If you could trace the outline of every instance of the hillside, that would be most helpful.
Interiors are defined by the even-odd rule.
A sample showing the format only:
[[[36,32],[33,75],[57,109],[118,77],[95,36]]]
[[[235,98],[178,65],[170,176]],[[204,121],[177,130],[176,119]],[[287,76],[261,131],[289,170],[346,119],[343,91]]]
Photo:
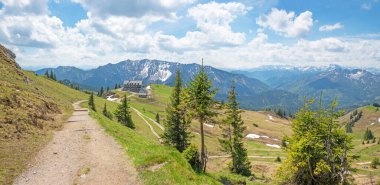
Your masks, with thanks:
[[[364,106],[355,110],[362,111],[362,115],[360,119],[355,123],[352,129],[353,145],[352,155],[358,156],[358,159],[353,161],[353,167],[357,168],[357,173],[356,177],[358,184],[370,183],[370,175],[375,176],[375,182],[378,182],[380,179],[380,169],[374,169],[370,167],[370,162],[376,157],[380,158],[380,145],[378,143],[380,136],[380,111],[376,107],[370,106]],[[364,133],[367,128],[371,130],[376,138],[376,142],[372,144],[372,139],[369,143],[361,144],[364,140]],[[350,119],[351,111],[341,118],[341,123],[347,123]]]
[[[58,144],[50,142],[54,135],[52,131],[59,130],[67,123],[72,121],[66,121],[73,111],[72,103],[81,100],[88,100],[88,95],[42,76],[37,76],[32,72],[25,71],[19,68],[15,60],[15,55],[10,51],[0,45],[0,66],[0,103],[0,184],[12,184],[16,177],[27,168],[31,168],[36,154],[48,144],[53,145]],[[202,175],[195,173],[181,154],[173,148],[160,145],[156,138],[150,137],[146,123],[136,113],[132,114],[132,118],[136,125],[136,130],[132,130],[115,121],[105,118],[102,114],[95,112],[90,113],[98,122],[121,146],[122,151],[126,151],[129,156],[133,157],[133,167],[136,166],[140,180],[145,184],[219,184],[221,177],[217,176]],[[114,111],[118,103],[108,101],[99,97],[95,97],[96,104],[99,109],[107,102],[109,110]],[[87,173],[91,173],[90,168],[84,173],[81,167],[78,172],[74,171],[75,175],[74,179],[78,179],[77,174]],[[91,139],[89,135],[85,135],[79,139],[87,140]],[[79,151],[69,153],[75,155],[81,152]],[[87,103],[83,103],[82,106],[87,106]],[[49,153],[54,156],[57,153]],[[64,149],[70,151],[72,148]],[[53,161],[50,165],[55,165]],[[60,165],[69,165],[67,164],[57,164]]]
[[[15,61],[16,56],[11,51],[0,45],[0,141],[0,174],[0,184],[10,184],[17,175],[26,167],[27,163],[35,154],[38,150],[48,142],[52,135],[51,131],[61,128],[65,120],[72,113],[72,102],[88,97],[83,93],[79,92],[44,77],[37,76],[32,72],[22,70]]]
[[[249,157],[253,166],[252,169],[256,175],[260,177],[259,182],[271,183],[273,175],[277,167],[280,163],[274,161],[277,156],[281,157],[282,159],[286,157],[286,153],[280,149],[276,148],[276,145],[281,145],[281,139],[292,134],[291,129],[291,120],[283,119],[278,117],[271,112],[243,110],[242,117],[247,128],[244,134],[251,136],[245,138],[244,142],[248,150]],[[353,148],[350,154],[352,156],[357,155],[358,159],[352,161],[353,172],[353,176],[358,184],[364,184],[369,182],[370,173],[375,176],[379,174],[380,170],[370,168],[369,163],[375,157],[380,157],[380,145],[371,143],[362,145],[363,137],[365,131],[367,127],[373,131],[376,137],[380,137],[380,113],[374,106],[368,106],[357,109],[363,111],[363,115],[353,128]],[[147,99],[130,96],[131,106],[139,110],[146,119],[153,127],[157,133],[162,133],[161,129],[155,125],[155,115],[159,113],[162,123],[166,114],[164,110],[169,98],[172,87],[164,85],[158,85],[152,84],[151,89],[152,97]],[[229,160],[224,153],[220,151],[219,143],[217,139],[220,135],[220,129],[217,124],[211,123],[205,125],[206,146],[210,156],[209,157],[208,172],[215,174],[226,173]],[[199,145],[200,139],[199,134],[199,123],[193,121],[191,129],[194,135],[193,141]],[[347,122],[352,112],[350,112],[341,117],[340,122],[342,123]],[[150,138],[157,141],[157,139],[150,133],[149,129],[144,129],[145,135],[152,135]],[[125,93],[118,90],[113,91],[120,96]],[[223,111],[219,113],[223,114]]]
[[[271,182],[276,168],[280,163],[274,161],[278,156],[282,158],[286,157],[286,155],[282,150],[278,148],[281,144],[281,139],[285,136],[291,134],[290,120],[279,118],[273,112],[243,110],[242,117],[247,128],[244,134],[251,136],[245,138],[244,142],[248,150],[248,154],[253,166],[252,169],[258,178],[257,181],[262,183],[267,182]],[[155,121],[157,112],[160,116],[160,123],[164,122],[165,116],[165,108],[169,100],[172,87],[164,85],[151,84],[150,88],[151,88],[152,97],[147,99],[141,98],[128,94],[132,108],[134,108],[139,111],[146,120],[153,128],[158,133],[163,133],[162,129],[156,125]],[[221,150],[218,139],[221,134],[221,130],[218,124],[210,123],[205,125],[205,140],[207,149],[209,156],[208,171],[212,174],[221,175],[228,174],[228,164],[230,160]],[[199,123],[195,120],[190,127],[194,137],[192,141],[200,147]],[[148,136],[156,142],[158,141],[151,132],[148,127],[138,132],[146,133],[144,135]],[[117,94],[118,97],[122,96],[126,93],[119,90],[112,91]],[[217,120],[221,121],[223,117],[219,117]],[[223,110],[220,111],[221,115],[223,115]],[[131,112],[136,113],[136,111]]]

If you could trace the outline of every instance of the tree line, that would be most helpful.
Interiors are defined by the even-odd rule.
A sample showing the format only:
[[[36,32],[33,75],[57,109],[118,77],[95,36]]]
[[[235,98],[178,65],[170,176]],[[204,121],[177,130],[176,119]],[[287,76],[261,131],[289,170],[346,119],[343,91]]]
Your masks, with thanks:
[[[346,125],[346,132],[351,133],[352,133],[352,127],[354,127],[355,123],[360,120],[360,117],[361,119],[363,113],[362,111],[358,111],[356,108],[350,115],[350,119],[348,123]]]

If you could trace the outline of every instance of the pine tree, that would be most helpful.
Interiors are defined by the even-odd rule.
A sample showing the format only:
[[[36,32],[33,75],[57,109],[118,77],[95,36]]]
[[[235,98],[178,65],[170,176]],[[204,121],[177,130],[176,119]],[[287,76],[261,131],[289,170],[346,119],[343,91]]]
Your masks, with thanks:
[[[118,85],[116,83],[114,89],[117,89],[118,87]]]
[[[159,123],[160,123],[160,117],[158,112],[156,115],[156,122]]]
[[[50,79],[53,79],[53,74],[54,76],[53,70],[51,70],[49,76]]]
[[[130,128],[135,128],[135,126],[132,120],[129,108],[128,101],[126,95],[124,95],[124,99],[123,97],[122,101],[120,105],[119,104],[114,114],[118,121],[124,125]]]
[[[106,91],[107,92],[109,92],[110,89],[108,85]]]
[[[204,123],[212,119],[216,114],[212,110],[214,103],[214,98],[216,91],[215,89],[211,89],[212,87],[212,81],[209,79],[202,61],[202,65],[199,72],[195,77],[190,83],[188,88],[186,88],[186,103],[191,113],[198,121],[200,125],[201,145],[201,161],[202,171],[205,172],[206,170],[207,159],[206,150],[204,142]]]
[[[101,88],[99,92],[99,95],[97,96],[102,97],[103,96],[104,90],[102,85]]]
[[[372,131],[367,128],[364,134],[364,140],[370,140],[374,138],[374,136],[372,132]]]
[[[222,128],[223,132],[222,137],[219,141],[223,149],[232,156],[232,165],[230,168],[231,172],[242,175],[247,176],[251,175],[250,167],[251,167],[250,163],[247,157],[247,152],[244,146],[242,139],[244,138],[243,133],[246,128],[240,114],[242,110],[239,110],[239,105],[236,99],[235,86],[233,84],[232,88],[229,94],[226,113],[227,117],[223,122],[223,126]]]
[[[91,92],[88,103],[88,105],[91,110],[96,111],[94,100],[93,92]]]
[[[324,184],[328,185],[339,184],[347,184],[347,171],[351,165],[347,155],[352,148],[351,139],[340,125],[338,121],[339,116],[343,115],[342,112],[336,112],[335,108],[337,104],[334,100],[329,109],[322,108],[321,100],[317,110],[312,109],[313,100],[306,101],[304,106],[297,114],[292,126],[293,134],[288,140],[288,147],[283,149],[289,154],[278,169],[276,176],[277,184]]]
[[[44,75],[48,78],[49,78],[49,74],[48,70],[46,70]]]
[[[189,146],[191,137],[191,132],[189,131],[191,120],[183,104],[184,103],[182,97],[183,97],[182,82],[179,68],[176,73],[176,77],[174,90],[172,92],[170,99],[170,104],[167,106],[166,111],[167,115],[164,124],[165,129],[162,135],[163,142],[167,145],[174,146],[178,151],[182,152]],[[159,122],[159,115],[157,114],[156,118]]]
[[[102,110],[103,115],[110,119],[112,119],[113,115],[112,117],[112,113],[107,110],[107,106],[105,102],[104,106],[103,111]]]

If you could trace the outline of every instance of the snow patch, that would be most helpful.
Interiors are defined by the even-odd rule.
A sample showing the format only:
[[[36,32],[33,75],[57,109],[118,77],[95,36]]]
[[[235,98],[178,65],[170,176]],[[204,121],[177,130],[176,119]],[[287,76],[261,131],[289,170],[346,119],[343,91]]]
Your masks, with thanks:
[[[148,77],[149,67],[147,64],[145,65],[144,66],[144,67],[142,71],[141,70],[140,75],[143,79],[144,78]]]
[[[378,118],[378,122],[380,123],[380,118]]]
[[[363,76],[364,76],[364,72],[362,71],[358,71],[354,74],[349,74],[349,78],[351,79],[358,80]]]
[[[151,88],[150,84],[149,86],[146,87],[147,90],[150,90]]]
[[[269,136],[263,135],[262,136],[257,134],[252,134],[254,133],[246,135],[246,138],[254,139],[261,138],[271,138]]]
[[[212,128],[214,128],[214,125],[209,124],[205,123],[203,124],[206,126]]]
[[[111,96],[107,96],[107,100],[110,101],[115,101],[119,98],[113,98],[113,95],[109,95]]]
[[[160,64],[158,67],[157,71],[156,73],[152,75],[151,79],[154,80],[159,80],[163,82],[165,82],[172,74],[169,69],[170,65],[168,64]]]
[[[260,138],[260,135],[254,134],[249,134],[245,137],[248,138],[255,139]]]
[[[374,125],[375,123],[374,122],[369,125]]]
[[[281,147],[279,145],[273,144],[266,144],[266,146],[272,147],[280,149]]]
[[[273,120],[273,117],[272,116],[268,114],[268,116],[269,120]]]

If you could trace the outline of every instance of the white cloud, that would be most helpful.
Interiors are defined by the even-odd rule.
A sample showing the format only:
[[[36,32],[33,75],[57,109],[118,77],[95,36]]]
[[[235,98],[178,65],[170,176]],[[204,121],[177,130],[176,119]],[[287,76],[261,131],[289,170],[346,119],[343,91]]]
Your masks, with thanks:
[[[196,25],[199,31],[188,31],[185,36],[179,39],[170,35],[163,35],[159,36],[159,42],[162,47],[166,49],[181,52],[188,50],[199,50],[203,48],[209,48],[229,46],[236,46],[242,44],[245,40],[245,33],[233,32],[230,24],[236,19],[238,15],[245,15],[251,8],[244,5],[244,4],[235,2],[225,3],[210,2],[206,4],[198,4],[197,6],[193,7],[188,10],[188,16],[192,18],[196,21]]]
[[[327,32],[328,31],[332,31],[338,29],[340,29],[344,27],[341,23],[336,23],[332,25],[324,25],[319,28],[319,31]]]
[[[73,65],[79,67],[93,67],[110,62],[116,62],[127,59],[140,59],[144,58],[157,59],[186,63],[199,62],[201,58],[205,58],[206,64],[225,68],[247,68],[261,65],[276,64],[303,65],[327,65],[331,63],[355,66],[378,66],[380,62],[380,42],[377,37],[333,37],[314,40],[301,39],[293,43],[280,43],[271,41],[264,29],[272,29],[277,33],[289,37],[300,37],[305,35],[309,32],[313,22],[311,12],[306,11],[297,16],[292,12],[274,9],[268,15],[262,16],[258,20],[260,26],[255,37],[248,40],[244,32],[234,32],[231,24],[240,16],[245,15],[251,8],[241,3],[234,2],[224,3],[211,2],[204,4],[200,4],[188,9],[186,16],[197,23],[195,29],[187,31],[183,37],[172,35],[150,27],[153,23],[161,23],[166,24],[167,17],[149,12],[140,16],[106,14],[100,15],[89,13],[87,18],[80,21],[73,27],[65,27],[60,19],[50,15],[46,10],[15,14],[11,13],[9,4],[0,11],[0,42],[11,48],[17,55],[17,61],[23,66],[44,66]],[[186,2],[173,0],[162,3],[162,7],[179,7],[178,2]],[[169,23],[176,26],[184,23],[179,21]],[[29,7],[22,5],[11,5],[17,7]],[[34,0],[24,1],[33,4]],[[39,0],[34,2],[44,2]]]
[[[184,5],[193,3],[195,0],[137,0],[139,1],[133,0],[106,0],[108,1],[100,0],[72,0],[75,2],[79,3],[89,12],[94,16],[99,17],[117,16],[136,17],[142,17],[147,15],[163,17],[169,17],[173,18],[173,12],[178,8]]]
[[[334,38],[324,38],[322,39],[321,39],[313,41],[301,40],[297,42],[296,47],[302,48],[302,50],[306,51],[306,50],[310,51],[327,52],[345,52],[349,50],[348,45],[346,42],[341,40],[342,39]]]
[[[5,15],[0,20],[0,41],[10,44],[22,46],[35,47],[41,48],[48,47],[52,47],[58,43],[60,35],[62,35],[64,31],[61,20],[56,17],[51,17],[42,15],[40,16],[9,16]]]
[[[281,35],[289,37],[302,37],[306,36],[309,32],[313,24],[312,12],[308,11],[303,12],[297,17],[294,12],[289,12],[289,13],[284,10],[279,10],[273,7],[271,11],[268,15],[261,16],[256,19],[256,23],[261,27],[270,29]]]
[[[0,10],[0,15],[2,14],[15,15],[27,15],[31,14],[36,15],[41,15],[49,13],[48,9],[47,0],[2,0],[1,2],[4,6],[4,8]]]

